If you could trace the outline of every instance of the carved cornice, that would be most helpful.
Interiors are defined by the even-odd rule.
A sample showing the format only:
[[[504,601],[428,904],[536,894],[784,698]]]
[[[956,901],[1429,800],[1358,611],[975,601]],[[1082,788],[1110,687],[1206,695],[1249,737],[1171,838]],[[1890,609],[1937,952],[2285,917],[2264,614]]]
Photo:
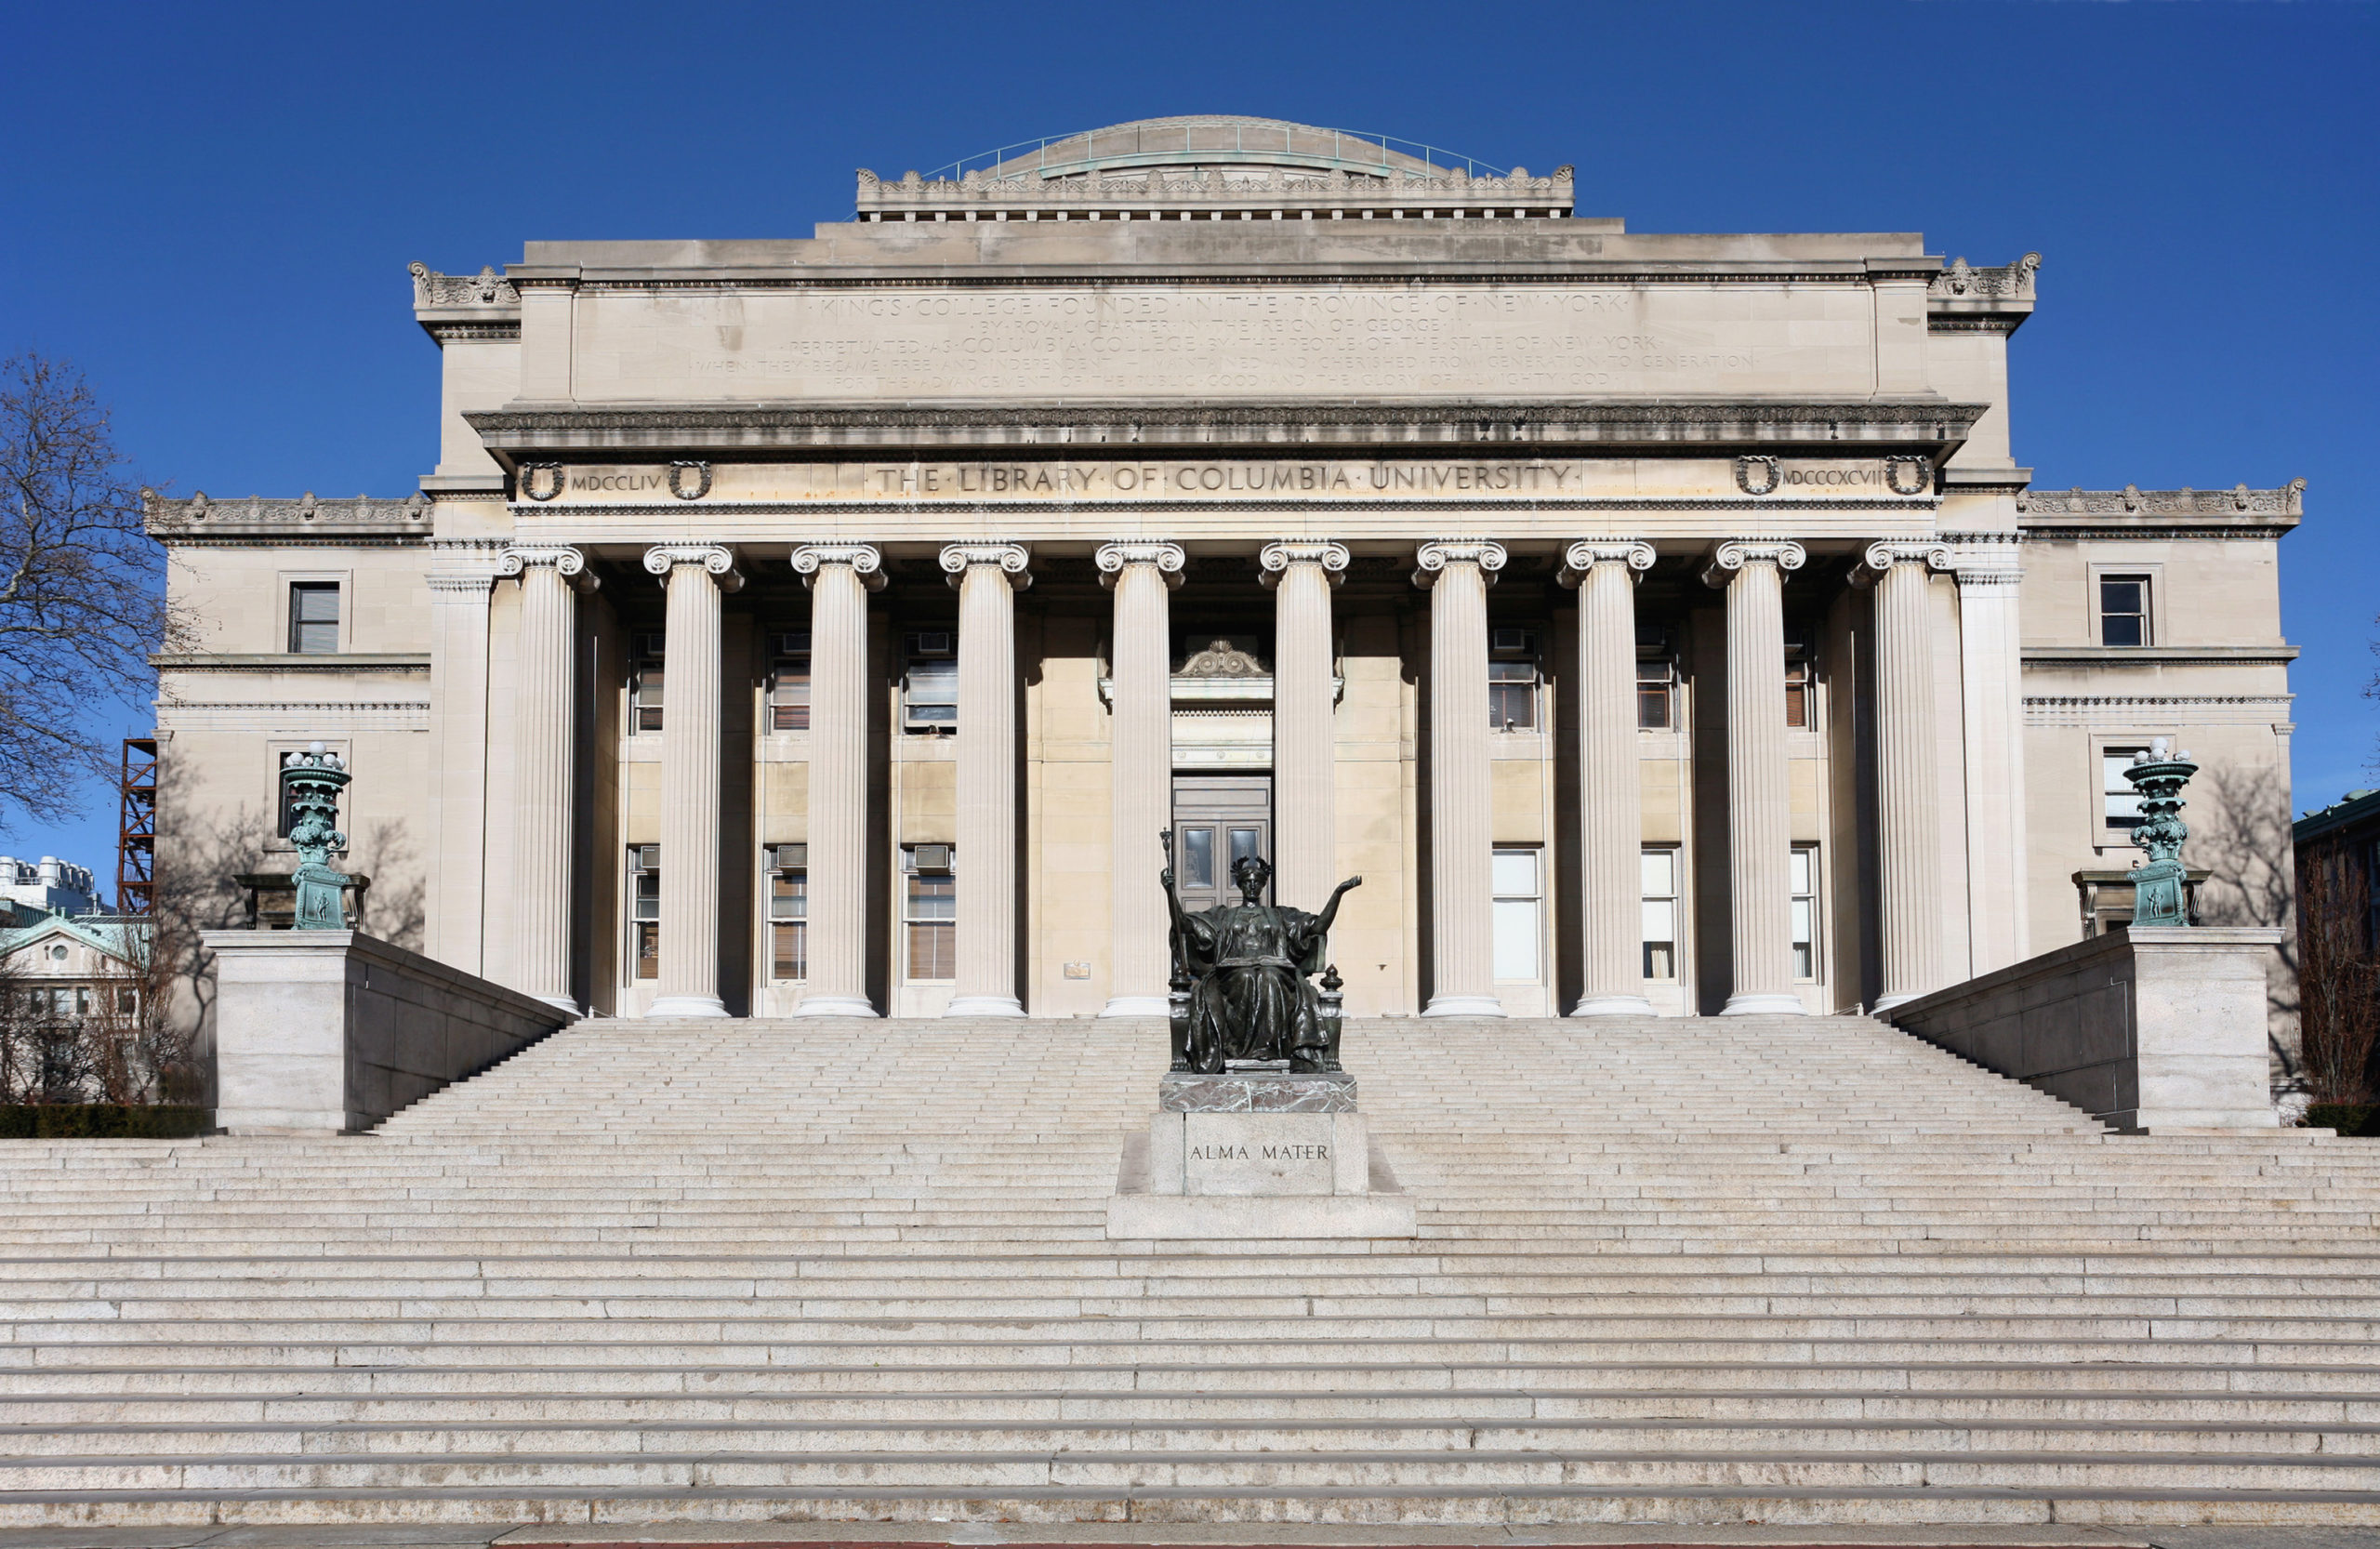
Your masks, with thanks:
[[[1028,549],[1014,543],[962,543],[945,546],[940,551],[939,562],[951,587],[960,587],[969,569],[975,566],[993,566],[1007,575],[1012,590],[1024,590],[1033,584]]]
[[[1148,565],[1154,567],[1170,589],[1180,587],[1187,556],[1177,544],[1160,540],[1117,540],[1102,545],[1092,556],[1104,586],[1112,588],[1127,565]]]
[[[868,590],[879,590],[886,584],[880,550],[873,545],[856,543],[827,543],[798,546],[791,550],[788,561],[806,587],[813,587],[822,566],[848,566]]]
[[[1292,563],[1318,565],[1331,587],[1342,585],[1352,556],[1344,545],[1329,540],[1280,540],[1266,545],[1259,553],[1260,584],[1267,589],[1274,589]]]
[[[1953,299],[2034,299],[2035,278],[2043,261],[2039,252],[2031,252],[2008,266],[1972,268],[1962,255],[1931,279],[1928,297]]]
[[[1274,457],[1288,444],[1316,457],[1350,447],[1419,455],[1448,447],[1514,455],[1518,447],[1731,446],[1811,447],[1840,455],[1856,447],[1922,446],[1946,453],[1963,443],[1988,405],[1932,401],[1554,402],[1460,399],[1422,406],[1332,403],[1249,404],[1115,403],[921,407],[912,402],[721,407],[505,409],[469,412],[464,417],[500,462],[516,470],[571,452],[739,456],[783,449],[943,446],[1064,456],[1092,447],[1193,448],[1209,457],[1230,446],[1262,447]]]
[[[1501,543],[1487,539],[1444,539],[1425,543],[1417,550],[1413,584],[1425,589],[1433,586],[1449,564],[1474,564],[1479,569],[1483,585],[1493,585],[1499,573],[1508,562],[1508,552]]]
[[[1566,165],[1540,179],[1517,166],[1505,176],[1474,178],[1459,169],[1435,176],[1402,170],[1384,177],[1350,173],[1344,168],[1269,167],[1259,177],[1227,177],[1213,168],[1173,172],[1155,165],[1121,173],[1095,167],[1074,176],[1044,177],[1037,169],[1019,176],[997,177],[976,170],[957,180],[924,179],[915,172],[891,182],[864,168],[856,175],[855,215],[863,222],[920,218],[998,219],[1010,216],[1045,219],[1125,219],[1170,214],[1218,213],[1352,218],[1466,214],[1547,218],[1570,215],[1574,206],[1574,169]]]
[[[519,311],[520,293],[512,282],[487,265],[476,275],[450,275],[432,271],[419,260],[408,264],[414,285],[414,304],[416,311],[463,308]]]
[[[698,566],[716,578],[721,591],[732,592],[743,587],[744,577],[736,571],[734,552],[721,546],[698,544],[654,545],[644,551],[641,563],[647,572],[660,578],[666,586],[671,574],[680,566]]]
[[[2301,477],[2275,489],[2253,489],[2243,483],[2228,490],[2142,490],[2130,484],[2120,490],[2024,490],[2015,496],[2021,528],[2034,538],[2075,538],[2279,537],[2301,521],[2307,481]]]
[[[1651,544],[1633,539],[1593,539],[1573,542],[1565,551],[1563,567],[1557,578],[1565,588],[1580,587],[1596,564],[1624,564],[1637,579],[1656,563],[1657,554]]]
[[[165,542],[202,536],[270,536],[280,541],[319,537],[344,540],[368,536],[427,536],[433,525],[430,498],[419,492],[402,498],[380,498],[360,496],[350,499],[320,499],[311,491],[295,499],[251,496],[244,500],[215,501],[201,490],[187,500],[173,500],[147,491],[144,516],[148,534]]]
[[[1739,538],[1718,544],[1702,576],[1705,584],[1718,589],[1724,588],[1735,575],[1750,564],[1772,564],[1780,572],[1780,579],[1804,566],[1808,555],[1802,544],[1790,540]]]

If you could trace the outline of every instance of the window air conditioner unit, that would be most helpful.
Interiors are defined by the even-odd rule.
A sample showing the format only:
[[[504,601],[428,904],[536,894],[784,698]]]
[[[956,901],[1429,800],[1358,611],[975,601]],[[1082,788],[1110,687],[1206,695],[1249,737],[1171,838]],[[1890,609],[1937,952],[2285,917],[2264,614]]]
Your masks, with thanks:
[[[955,654],[954,633],[948,631],[919,632],[911,636],[910,655],[917,657],[949,657]]]
[[[772,847],[772,868],[780,873],[807,872],[807,843],[783,843]]]
[[[952,870],[953,846],[946,844],[920,844],[912,848],[915,870],[920,874],[946,874]]]
[[[1525,654],[1530,649],[1529,632],[1522,629],[1496,629],[1491,631],[1491,651],[1498,653]]]
[[[659,867],[658,853],[660,848],[658,844],[646,844],[630,847],[632,869],[641,874],[657,871]]]
[[[775,632],[770,636],[772,654],[776,656],[803,656],[811,654],[811,631]]]

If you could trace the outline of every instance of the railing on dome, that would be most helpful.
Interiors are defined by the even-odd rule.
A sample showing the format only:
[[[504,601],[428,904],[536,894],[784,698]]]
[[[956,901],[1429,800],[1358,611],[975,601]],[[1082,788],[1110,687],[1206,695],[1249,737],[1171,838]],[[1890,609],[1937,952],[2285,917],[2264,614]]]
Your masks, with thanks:
[[[1296,160],[1322,169],[1337,167],[1386,177],[1401,171],[1392,157],[1416,157],[1431,169],[1451,173],[1459,165],[1467,178],[1507,177],[1507,169],[1419,142],[1368,132],[1196,119],[1160,128],[1145,126],[1135,129],[1143,149],[1124,154],[1085,154],[1057,161],[1048,160],[1050,149],[1079,143],[1088,151],[1104,128],[1027,140],[959,159],[925,174],[926,180],[963,181],[969,173],[988,171],[1032,153],[1034,173],[1045,179],[1114,167],[1136,166],[1171,161],[1183,155],[1250,153]],[[1331,136],[1330,155],[1296,149],[1296,136]],[[1228,126],[1235,132],[1232,146],[1197,145],[1193,137],[1201,129],[1211,135]],[[1177,132],[1182,143],[1176,147],[1160,143]],[[1373,153],[1359,157],[1349,153],[1357,147]],[[1250,143],[1250,130],[1258,130],[1260,143]]]

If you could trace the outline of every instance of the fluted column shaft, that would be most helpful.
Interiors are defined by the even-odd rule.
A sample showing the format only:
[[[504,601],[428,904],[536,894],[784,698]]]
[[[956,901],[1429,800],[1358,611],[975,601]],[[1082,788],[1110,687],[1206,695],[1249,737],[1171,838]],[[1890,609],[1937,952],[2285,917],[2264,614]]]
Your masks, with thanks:
[[[520,576],[521,595],[515,660],[513,844],[513,986],[569,1011],[580,1010],[570,983],[574,783],[575,582],[585,576],[585,557],[568,547],[523,546],[506,550],[498,564],[501,574]]]
[[[1729,842],[1733,990],[1722,1014],[1803,1013],[1805,1010],[1794,989],[1792,954],[1790,789],[1785,744],[1786,711],[1781,589],[1784,576],[1805,562],[1805,550],[1793,543],[1738,541],[1720,546],[1706,579],[1726,588]]]
[[[1282,905],[1317,912],[1328,900],[1336,880],[1335,752],[1332,590],[1351,561],[1344,547],[1333,542],[1298,541],[1271,544],[1259,558],[1265,582],[1276,594],[1273,720],[1275,898]]]
[[[1169,589],[1178,583],[1185,556],[1170,542],[1112,543],[1099,549],[1095,562],[1114,594],[1111,659],[1111,909],[1110,996],[1102,1016],[1167,1014],[1168,912],[1155,872],[1165,863],[1157,835],[1171,825],[1171,736]]]
[[[2018,605],[2022,571],[2015,535],[1974,535],[1956,554],[1965,786],[1967,797],[1971,954],[1963,974],[1980,976],[2030,956],[2028,894],[2024,875],[2027,843]],[[1951,978],[1962,977],[1962,964],[1949,963]]]
[[[957,976],[948,1016],[1023,1016],[1016,991],[1017,873],[1015,674],[1012,591],[1030,583],[1027,551],[1013,544],[947,546],[940,562],[959,591],[957,767]]]
[[[794,549],[791,563],[812,589],[812,671],[808,779],[808,979],[795,1015],[879,1015],[866,992],[866,961],[867,907],[867,592],[882,584],[879,551],[868,545],[813,545]]]
[[[1874,1009],[1884,1010],[1942,986],[1944,932],[1941,892],[1940,814],[1929,563],[1948,566],[1947,548],[1877,542],[1867,551],[1865,564],[1876,575],[1875,626],[1884,992]]]
[[[1564,577],[1579,587],[1579,698],[1580,727],[1582,994],[1573,1015],[1650,1014],[1652,1006],[1643,992],[1642,932],[1642,825],[1636,703],[1634,596],[1637,576],[1655,561],[1653,549],[1638,541],[1606,541],[1572,544]]]
[[[661,839],[659,979],[652,1013],[656,1016],[725,1016],[719,987],[720,942],[721,668],[721,583],[733,583],[733,558],[724,549],[701,545],[670,545],[647,549],[643,563],[667,588],[660,831]]]
[[[1487,588],[1506,561],[1502,547],[1488,541],[1448,541],[1424,545],[1417,557],[1416,583],[1431,590],[1430,763],[1433,992],[1424,1016],[1501,1016],[1505,1014],[1493,986],[1492,798],[1488,737]]]

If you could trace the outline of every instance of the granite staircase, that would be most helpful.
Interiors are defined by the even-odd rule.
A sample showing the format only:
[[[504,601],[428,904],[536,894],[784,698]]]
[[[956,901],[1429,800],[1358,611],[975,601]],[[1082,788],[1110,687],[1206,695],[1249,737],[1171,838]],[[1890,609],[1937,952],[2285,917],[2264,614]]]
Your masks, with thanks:
[[[1418,1240],[1116,1243],[1102,1229],[1122,1136],[1149,1111],[1164,1040],[1152,1024],[584,1023],[353,1139],[0,1144],[0,1526],[389,1521],[625,1523],[683,1519],[1778,1524],[2380,1523],[2380,1144],[2299,1132],[2114,1137],[2053,1101],[1864,1019],[1360,1024],[1347,1040],[1377,1136],[1422,1212]]]

